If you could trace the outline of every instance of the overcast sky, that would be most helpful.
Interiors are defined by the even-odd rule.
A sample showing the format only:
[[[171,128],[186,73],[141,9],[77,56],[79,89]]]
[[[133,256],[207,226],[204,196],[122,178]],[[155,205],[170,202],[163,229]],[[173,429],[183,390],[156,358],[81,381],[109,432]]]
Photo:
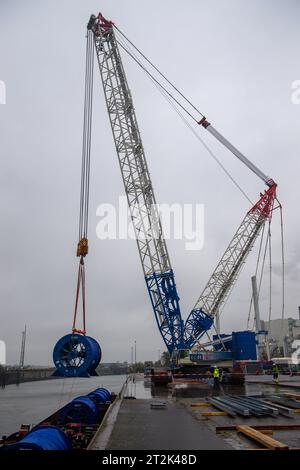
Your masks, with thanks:
[[[291,104],[292,82],[300,79],[299,51],[300,37],[299,25],[300,3],[296,0],[184,0],[145,1],[137,0],[43,0],[0,0],[0,79],[6,83],[6,105],[0,105],[1,126],[0,219],[1,223],[0,336],[7,344],[7,362],[14,363],[19,361],[21,332],[26,322],[28,330],[26,363],[51,365],[53,346],[59,338],[70,331],[72,319],[78,261],[75,255],[77,239],[85,61],[85,31],[90,14],[101,12],[119,26],[203,112],[219,131],[278,183],[278,194],[284,210],[286,269],[286,316],[298,316],[300,255],[299,236],[299,129],[300,105]],[[169,240],[168,246],[181,300],[182,315],[185,319],[249,207],[246,200],[190,132],[136,65],[124,58],[157,201],[161,203],[200,203],[205,205],[205,242],[202,251],[185,251],[185,241]],[[99,73],[95,67],[89,238],[90,250],[87,262],[88,333],[99,341],[103,350],[103,361],[130,360],[130,348],[136,338],[138,359],[157,359],[158,349],[164,349],[145,286],[136,245],[132,240],[99,241],[96,236],[96,209],[101,202],[117,204],[118,197],[124,193],[104,100]],[[221,324],[223,332],[245,329],[251,293],[251,276],[255,270],[256,254],[253,250],[222,315]],[[257,200],[265,185],[202,129],[196,129],[253,200]],[[273,319],[281,316],[280,216],[276,214],[273,221]],[[261,296],[262,319],[268,318],[268,285],[266,277]]]

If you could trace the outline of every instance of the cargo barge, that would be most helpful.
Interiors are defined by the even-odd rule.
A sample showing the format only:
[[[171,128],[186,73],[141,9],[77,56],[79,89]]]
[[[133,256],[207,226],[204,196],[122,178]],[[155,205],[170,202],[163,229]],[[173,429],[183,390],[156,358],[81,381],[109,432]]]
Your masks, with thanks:
[[[117,395],[109,392],[103,388],[98,388],[87,395],[77,397],[66,405],[59,409],[36,425],[32,426],[23,423],[18,431],[8,436],[2,436],[0,443],[0,451],[21,450],[87,450],[91,448],[93,441],[117,399]]]

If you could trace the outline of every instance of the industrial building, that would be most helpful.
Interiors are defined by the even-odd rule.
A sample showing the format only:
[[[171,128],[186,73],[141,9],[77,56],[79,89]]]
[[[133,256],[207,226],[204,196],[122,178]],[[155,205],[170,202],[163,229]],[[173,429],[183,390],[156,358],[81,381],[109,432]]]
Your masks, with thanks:
[[[300,340],[300,319],[295,319],[290,317],[283,319],[276,319],[269,321],[261,321],[262,329],[268,332],[269,344],[270,349],[270,353],[272,357],[276,357],[281,356],[290,357],[294,351],[293,344],[294,340]]]

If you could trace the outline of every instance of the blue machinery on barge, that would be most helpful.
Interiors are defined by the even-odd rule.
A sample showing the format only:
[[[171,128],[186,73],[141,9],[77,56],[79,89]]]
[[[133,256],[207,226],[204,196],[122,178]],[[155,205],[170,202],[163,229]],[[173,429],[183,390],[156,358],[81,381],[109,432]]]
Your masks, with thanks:
[[[74,398],[74,399],[52,415],[30,430],[26,429],[7,437],[1,444],[0,451],[20,450],[61,450],[86,449],[95,435],[106,413],[116,398],[117,397],[104,388],[98,388],[87,395]]]

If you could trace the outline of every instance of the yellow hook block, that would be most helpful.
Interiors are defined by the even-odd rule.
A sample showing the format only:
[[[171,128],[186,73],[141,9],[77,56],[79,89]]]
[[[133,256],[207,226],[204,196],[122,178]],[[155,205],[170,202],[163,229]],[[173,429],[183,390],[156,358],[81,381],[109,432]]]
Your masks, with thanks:
[[[77,256],[86,256],[88,253],[88,240],[87,238],[83,238],[79,240],[77,247]]]

